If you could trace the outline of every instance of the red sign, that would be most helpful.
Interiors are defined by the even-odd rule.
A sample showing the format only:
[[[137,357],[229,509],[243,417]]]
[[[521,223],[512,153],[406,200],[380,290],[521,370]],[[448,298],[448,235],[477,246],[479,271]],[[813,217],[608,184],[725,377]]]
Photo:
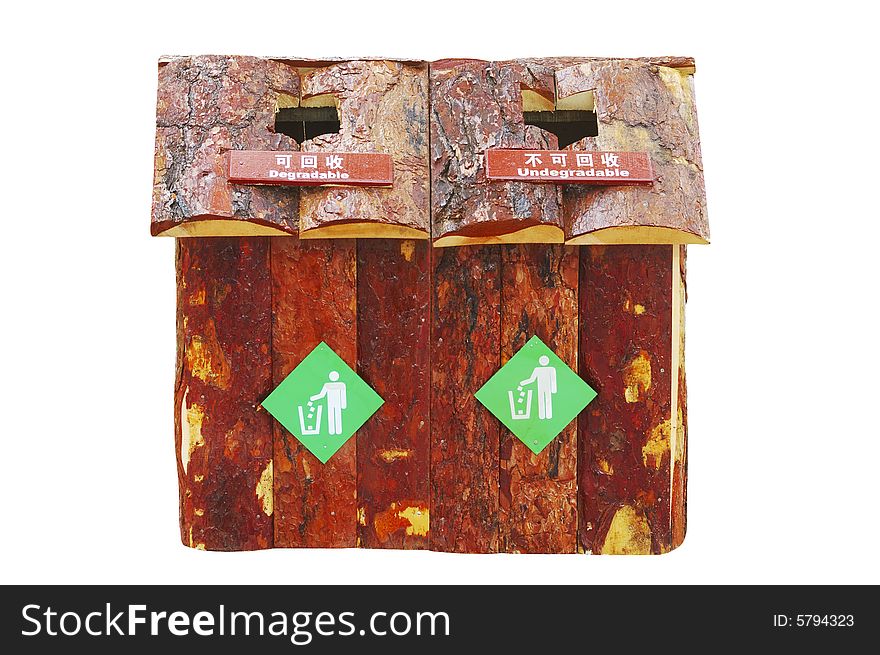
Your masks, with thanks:
[[[393,166],[391,156],[387,154],[372,153],[260,151],[231,151],[229,157],[229,180],[248,184],[313,186],[328,185],[363,186],[390,186],[393,180]]]
[[[647,153],[633,152],[603,152],[489,149],[486,153],[487,179],[561,183],[577,183],[603,185],[623,185],[652,184],[654,180],[650,158]]]

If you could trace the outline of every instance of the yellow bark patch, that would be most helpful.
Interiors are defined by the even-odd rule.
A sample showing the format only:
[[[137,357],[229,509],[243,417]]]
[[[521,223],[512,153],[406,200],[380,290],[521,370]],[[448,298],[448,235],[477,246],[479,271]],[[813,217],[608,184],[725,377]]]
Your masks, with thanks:
[[[231,370],[216,336],[216,331],[213,321],[208,320],[204,335],[193,335],[190,340],[189,346],[186,350],[186,358],[188,367],[191,374],[206,383],[224,390],[229,387],[231,376]]]
[[[684,459],[686,442],[683,434],[684,417],[682,408],[680,406],[677,413],[678,415],[678,420],[677,427],[678,431],[674,453],[675,462],[679,463]]]
[[[400,459],[408,458],[411,454],[411,450],[393,449],[389,449],[383,450],[379,453],[380,458],[387,463]]]
[[[204,446],[205,442],[201,430],[204,417],[204,411],[202,407],[197,404],[187,407],[187,402],[188,388],[187,388],[182,399],[180,411],[181,415],[181,462],[185,475],[188,471],[188,465],[195,448]]]
[[[614,470],[612,465],[606,460],[600,459],[598,463],[599,470],[604,474],[609,475],[613,475]]]
[[[697,133],[697,127],[694,120],[696,113],[694,106],[694,98],[689,77],[692,71],[688,69],[680,70],[662,66],[658,66],[659,77],[670,94],[676,99],[679,106],[679,114],[688,126],[689,130],[693,133]]]
[[[651,532],[646,517],[643,513],[628,505],[624,505],[616,511],[607,533],[601,550],[601,554],[642,555],[651,554]]]
[[[648,353],[642,350],[638,355],[627,363],[624,373],[624,395],[627,403],[634,403],[639,401],[650,388],[651,384],[651,362]]]
[[[407,239],[401,241],[400,246],[400,250],[402,255],[407,262],[413,261],[412,260],[415,248],[415,241]]]
[[[643,465],[647,467],[650,463],[655,469],[659,469],[661,465],[663,456],[670,451],[671,420],[667,420],[651,428],[649,433],[647,442],[642,449]]]
[[[634,126],[620,120],[612,120],[607,123],[603,123],[599,143],[600,149],[606,149],[606,144],[620,144],[620,148],[626,148],[627,150],[653,153],[658,150],[653,131],[643,126]]]
[[[358,523],[363,526],[366,526],[366,515],[364,507],[358,507],[357,511],[357,515]]]
[[[632,313],[636,315],[642,315],[645,311],[645,306],[641,304],[633,304],[630,298],[626,298],[623,305],[623,308],[626,313]]]
[[[406,535],[426,536],[429,530],[429,511],[427,507],[417,506],[408,506],[398,513],[398,516],[409,521],[410,525],[406,527]]]
[[[204,509],[195,509],[194,512],[195,515],[200,517],[203,516],[204,516]]]
[[[407,500],[398,502],[392,502],[387,509],[376,513],[373,519],[373,525],[376,535],[382,543],[386,542],[391,534],[403,529],[406,535],[426,536],[429,529],[429,509],[418,500]]]
[[[189,303],[191,306],[198,305],[204,305],[206,301],[206,290],[203,288],[190,295],[189,299]]]
[[[267,516],[271,516],[273,512],[273,461],[270,460],[262,472],[256,487],[255,491],[257,498],[262,502],[262,510]]]

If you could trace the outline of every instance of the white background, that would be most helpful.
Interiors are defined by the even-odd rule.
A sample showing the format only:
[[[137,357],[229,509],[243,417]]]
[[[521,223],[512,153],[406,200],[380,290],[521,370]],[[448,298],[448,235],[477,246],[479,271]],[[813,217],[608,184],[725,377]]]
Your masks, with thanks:
[[[638,1],[487,3],[469,2],[162,2],[139,3],[11,3],[4,8],[2,131],[2,321],[2,408],[0,582],[208,583],[453,582],[768,582],[878,582],[878,479],[877,194],[878,183],[876,22],[863,2],[722,3]],[[418,552],[287,550],[230,554],[196,552],[180,546],[172,410],[175,327],[173,240],[149,238],[157,58],[162,54],[208,53],[315,56],[376,54],[418,58],[571,55],[631,56],[681,54],[697,57],[696,85],[713,245],[689,248],[687,335],[690,442],[689,531],[683,547],[663,557],[468,556]]]

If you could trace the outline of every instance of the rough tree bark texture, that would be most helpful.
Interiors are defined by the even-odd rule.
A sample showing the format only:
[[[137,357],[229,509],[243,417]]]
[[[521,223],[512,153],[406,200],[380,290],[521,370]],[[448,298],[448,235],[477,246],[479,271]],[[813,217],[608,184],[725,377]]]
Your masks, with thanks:
[[[566,235],[570,243],[706,243],[709,237],[701,156],[692,76],[685,71],[638,60],[602,60],[582,63],[556,71],[557,95],[559,99],[593,90],[599,129],[598,136],[583,139],[571,149],[649,152],[654,170],[655,184],[649,187],[603,187],[571,185],[564,192]]]
[[[500,350],[501,254],[498,245],[434,250],[433,261],[431,444],[431,546],[433,550],[477,553],[498,551],[498,467],[500,423],[472,395],[498,370]]]
[[[207,550],[246,550],[273,547],[272,450],[272,428],[269,416],[258,405],[272,389],[270,341],[271,311],[268,243],[264,238],[196,238],[177,241],[177,311],[178,355],[175,394],[175,429],[181,504],[181,534],[184,545]]]
[[[272,131],[276,106],[299,97],[299,78],[294,68],[280,62],[252,57],[202,56],[176,59],[160,66],[159,71],[153,200],[151,231],[153,235],[185,236],[189,235],[212,236],[297,233],[298,190],[289,188],[228,184],[228,154],[229,149],[275,150],[297,150],[296,141]]]
[[[693,74],[695,70],[695,61],[693,57],[681,56],[659,56],[655,57],[627,58],[615,58],[613,61],[641,63],[677,69],[686,74]],[[528,59],[530,63],[550,67],[556,70],[583,64],[596,63],[603,63],[610,60],[606,57],[541,57]]]
[[[432,235],[437,246],[471,242],[496,243],[506,241],[561,242],[563,237],[560,193],[556,185],[519,182],[488,182],[485,171],[484,152],[491,148],[521,148],[554,149],[559,145],[554,135],[523,123],[523,89],[530,90],[552,103],[554,94],[553,70],[547,67],[527,62],[490,62],[474,60],[445,60],[431,63],[431,109]],[[532,228],[530,237],[521,231]]]
[[[285,237],[272,237],[271,242],[273,389],[323,340],[353,369],[356,365],[356,249],[354,240],[325,240],[309,242]],[[281,547],[351,547],[356,545],[357,506],[356,501],[356,438],[350,439],[326,464],[322,463],[276,421],[274,457],[275,483],[275,544]]]
[[[314,70],[303,77],[303,98],[329,93],[337,98],[340,123],[340,133],[320,136],[302,143],[302,150],[314,151],[380,152],[390,154],[394,163],[394,183],[390,188],[314,188],[302,190],[300,224],[303,239],[318,236],[382,236],[427,239],[429,227],[428,154],[428,66],[386,61],[352,61]],[[358,227],[351,224],[364,223],[370,224]]]
[[[579,523],[580,545],[586,552],[612,554],[643,554],[668,552],[674,545],[673,527],[678,521],[671,464],[672,451],[684,465],[684,441],[677,439],[679,408],[674,408],[673,379],[677,390],[682,383],[673,358],[673,339],[678,337],[673,328],[673,265],[678,266],[677,246],[652,245],[584,246],[581,255],[580,298],[580,371],[583,378],[597,390],[598,396],[579,417],[578,467],[579,471]]]
[[[577,513],[577,424],[574,420],[538,456],[505,428],[501,426],[500,465],[500,550],[507,552],[576,553]],[[501,365],[505,364],[533,336],[537,336],[573,369],[577,372],[578,335],[578,248],[554,244],[523,244],[502,246]]]
[[[431,250],[428,241],[363,239],[358,242],[358,373],[386,402],[357,432],[359,544],[372,548],[424,548],[428,546],[429,508],[431,354],[430,350]]]

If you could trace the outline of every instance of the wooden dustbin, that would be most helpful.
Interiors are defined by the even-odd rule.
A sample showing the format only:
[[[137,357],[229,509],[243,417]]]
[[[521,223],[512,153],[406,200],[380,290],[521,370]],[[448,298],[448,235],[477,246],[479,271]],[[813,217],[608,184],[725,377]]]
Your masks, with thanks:
[[[159,72],[152,235],[177,237],[177,359],[174,405],[182,541],[191,547],[212,550],[306,547],[416,548],[458,552],[664,553],[681,544],[685,533],[687,428],[684,359],[685,246],[709,241],[692,79],[693,61],[685,58],[623,59],[567,58],[506,61],[311,60],[222,56],[163,58]],[[532,449],[473,395],[535,336],[597,394],[543,449]],[[313,455],[304,438],[269,412],[267,399],[318,346],[330,349],[385,402],[328,458]]]

